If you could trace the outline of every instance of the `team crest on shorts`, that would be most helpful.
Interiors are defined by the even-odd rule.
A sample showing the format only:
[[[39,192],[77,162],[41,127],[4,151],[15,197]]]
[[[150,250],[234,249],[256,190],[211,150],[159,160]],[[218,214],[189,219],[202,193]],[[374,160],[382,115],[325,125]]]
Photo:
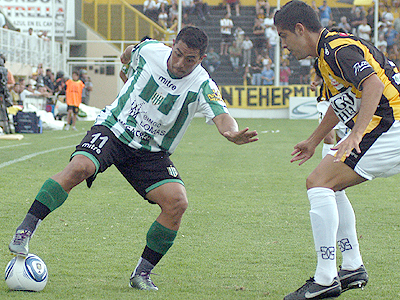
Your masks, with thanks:
[[[176,177],[178,176],[178,172],[174,166],[171,166],[167,167],[167,168],[169,175],[174,176],[172,177]]]

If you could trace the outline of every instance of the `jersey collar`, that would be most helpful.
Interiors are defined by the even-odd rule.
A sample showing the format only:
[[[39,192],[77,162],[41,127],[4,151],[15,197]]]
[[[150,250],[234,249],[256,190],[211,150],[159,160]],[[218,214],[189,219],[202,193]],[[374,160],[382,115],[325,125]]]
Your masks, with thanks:
[[[329,32],[325,27],[320,33],[319,40],[317,44],[317,54],[319,58],[320,54],[321,49],[323,49],[325,45],[325,39]]]

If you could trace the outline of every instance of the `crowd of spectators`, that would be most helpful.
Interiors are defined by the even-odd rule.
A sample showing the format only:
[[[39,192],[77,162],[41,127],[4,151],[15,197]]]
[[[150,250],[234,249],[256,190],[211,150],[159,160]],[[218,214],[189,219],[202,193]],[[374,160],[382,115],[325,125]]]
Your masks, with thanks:
[[[276,70],[275,61],[275,50],[279,37],[273,23],[275,9],[270,6],[267,0],[256,0],[254,23],[252,31],[245,32],[241,27],[235,25],[236,19],[232,20],[231,13],[235,7],[237,17],[241,16],[239,7],[236,11],[236,2],[227,1],[227,9],[224,16],[220,21],[221,45],[219,57],[228,56],[232,66],[235,76],[241,72],[244,84],[259,85],[267,85],[274,84],[274,80],[261,74],[271,73]],[[319,16],[322,26],[332,31],[336,30],[356,35],[374,44],[374,7],[354,6],[348,9],[331,8],[325,0],[319,7],[313,0],[312,6]],[[376,45],[390,60],[400,67],[400,0],[386,0],[390,2],[380,1],[379,13],[378,34],[379,39]],[[282,85],[293,84],[308,84],[313,66],[313,61],[308,59],[298,62],[284,48],[281,52],[280,76],[279,81]],[[208,67],[206,62],[203,66]],[[212,73],[217,69],[213,68]]]
[[[16,78],[9,72],[8,84],[7,85],[12,105],[23,106],[25,98],[29,96],[43,97],[47,100],[47,104],[55,104],[55,102],[58,98],[58,96],[64,96],[66,92],[66,82],[69,78],[69,76],[65,75],[63,71],[58,71],[55,75],[50,68],[47,68],[44,73],[43,65],[39,64],[34,70],[30,76],[21,76]],[[89,103],[90,93],[93,88],[90,78],[85,69],[79,69],[79,79],[85,83],[85,87],[82,96],[82,103],[87,104]]]

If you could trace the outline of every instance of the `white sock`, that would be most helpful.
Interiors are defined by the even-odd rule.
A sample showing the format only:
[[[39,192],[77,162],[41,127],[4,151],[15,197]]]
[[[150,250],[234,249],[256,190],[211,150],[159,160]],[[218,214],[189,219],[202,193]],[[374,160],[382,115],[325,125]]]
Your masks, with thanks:
[[[337,233],[337,239],[338,247],[342,253],[343,260],[342,265],[342,269],[349,270],[355,270],[359,268],[363,263],[361,255],[359,249],[359,245],[356,230],[356,221],[354,211],[350,202],[344,190],[335,193],[339,216],[339,225]]]
[[[317,266],[314,278],[318,284],[328,286],[332,284],[333,280],[337,275],[336,260],[336,236],[338,227],[339,219],[335,195],[334,191],[328,188],[316,187],[308,190],[307,192],[311,207],[310,212],[310,217],[314,239],[315,247],[317,254]]]
[[[323,143],[322,154],[322,158],[324,158],[328,153],[334,145],[335,144],[327,144]]]

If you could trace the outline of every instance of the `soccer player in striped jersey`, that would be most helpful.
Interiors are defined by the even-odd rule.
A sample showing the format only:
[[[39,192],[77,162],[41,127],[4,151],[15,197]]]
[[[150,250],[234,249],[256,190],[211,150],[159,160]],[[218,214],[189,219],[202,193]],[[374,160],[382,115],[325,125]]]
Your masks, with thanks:
[[[185,27],[178,34],[171,48],[155,40],[144,41],[135,47],[131,47],[131,60],[132,72],[115,101],[99,114],[94,125],[77,147],[65,169],[47,180],[42,187],[23,221],[17,230],[9,246],[10,251],[17,255],[25,256],[29,253],[28,243],[39,222],[63,203],[72,189],[85,180],[90,188],[97,175],[112,165],[116,167],[138,193],[145,199],[160,206],[161,212],[148,231],[145,248],[130,278],[130,287],[143,290],[158,290],[150,278],[151,271],[172,246],[188,203],[186,192],[182,179],[169,157],[174,151],[196,113],[202,113],[209,124],[215,124],[222,136],[238,145],[257,141],[257,131],[239,130],[236,120],[230,116],[217,86],[200,64],[206,55],[208,37],[203,31],[195,27]]]
[[[285,300],[308,299],[321,299],[338,296],[345,290],[365,286],[369,278],[361,257],[357,237],[354,212],[346,195],[343,191],[347,188],[378,177],[387,177],[400,172],[400,74],[396,66],[371,44],[355,36],[336,32],[330,32],[322,27],[314,10],[303,1],[290,1],[275,14],[274,21],[283,45],[299,60],[310,56],[318,58],[318,66],[327,89],[330,105],[322,121],[310,137],[294,146],[292,162],[298,161],[300,165],[307,161],[314,153],[317,146],[338,122],[342,121],[351,130],[323,159],[306,180],[308,198],[311,206],[310,216],[317,258],[317,267],[314,277],[307,281],[302,287],[286,296]],[[336,265],[336,242],[342,253],[342,266],[338,273]]]

